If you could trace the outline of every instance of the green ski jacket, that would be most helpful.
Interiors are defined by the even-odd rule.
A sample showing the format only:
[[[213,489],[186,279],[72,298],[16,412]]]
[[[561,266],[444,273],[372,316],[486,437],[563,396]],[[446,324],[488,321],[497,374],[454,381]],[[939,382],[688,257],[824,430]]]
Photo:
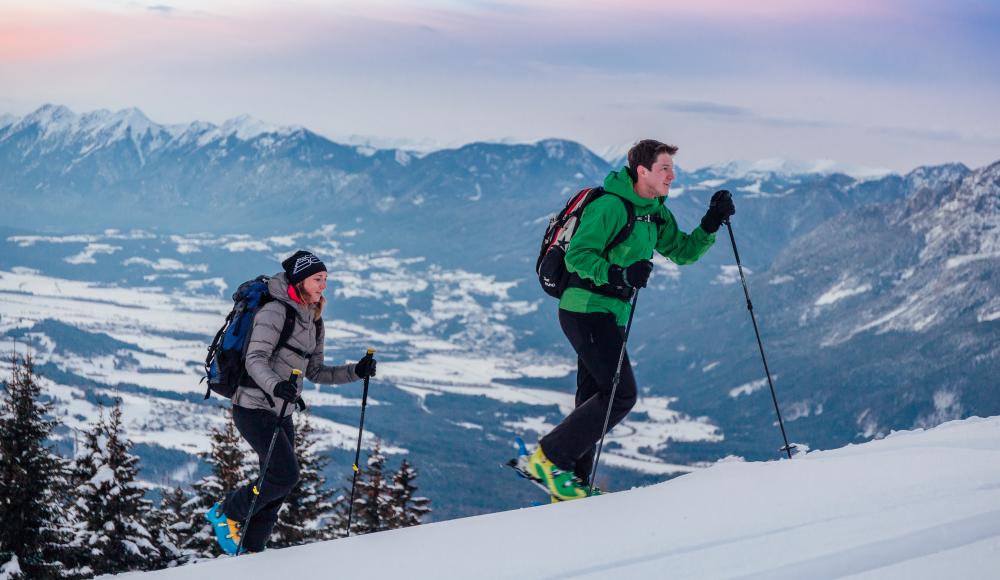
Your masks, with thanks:
[[[607,255],[603,255],[604,250],[614,237],[626,224],[628,217],[624,204],[610,195],[605,195],[590,203],[583,212],[580,223],[571,240],[565,259],[567,270],[600,285],[607,284],[610,264],[626,267],[640,260],[652,258],[653,249],[680,266],[695,263],[714,243],[716,234],[708,234],[699,226],[690,235],[680,230],[673,215],[664,204],[664,198],[645,199],[633,191],[633,182],[625,168],[613,171],[604,179],[604,190],[632,203],[637,217],[656,214],[667,223],[658,227],[655,223],[636,221],[633,231],[625,241],[611,250]],[[598,294],[582,288],[569,287],[564,291],[558,307],[568,311],[582,313],[610,313],[615,315],[619,326],[627,325],[630,304],[623,300]]]

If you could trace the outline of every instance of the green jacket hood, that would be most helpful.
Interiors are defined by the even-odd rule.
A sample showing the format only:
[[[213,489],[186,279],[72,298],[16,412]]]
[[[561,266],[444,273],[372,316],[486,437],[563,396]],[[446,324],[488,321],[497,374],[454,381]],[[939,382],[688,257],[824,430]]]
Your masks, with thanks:
[[[649,199],[639,196],[633,189],[634,182],[629,174],[627,167],[622,167],[622,169],[610,172],[604,181],[604,189],[630,202],[638,208],[648,209],[664,204],[664,198],[660,197]]]

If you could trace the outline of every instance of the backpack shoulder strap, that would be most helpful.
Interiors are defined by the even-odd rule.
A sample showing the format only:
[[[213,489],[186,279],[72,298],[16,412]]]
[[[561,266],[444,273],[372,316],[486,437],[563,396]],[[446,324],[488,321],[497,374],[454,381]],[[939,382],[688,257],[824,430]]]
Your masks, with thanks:
[[[297,314],[294,308],[289,304],[282,302],[286,313],[281,333],[273,351],[276,352],[281,348],[285,348],[307,359],[311,359],[312,353],[308,353],[298,348],[289,345],[288,342],[294,330],[295,320]],[[317,338],[319,334],[318,327],[316,331]]]
[[[606,254],[614,248],[624,242],[631,234],[634,228],[636,220],[636,215],[634,205],[627,200],[617,195],[612,195],[621,201],[625,208],[627,215],[627,219],[625,224],[622,229],[618,232],[605,249],[604,252]],[[599,188],[598,196],[606,193],[603,188]]]
[[[285,316],[281,332],[277,342],[276,342],[274,351],[276,352],[280,349],[288,346],[287,343],[294,329],[296,313],[293,307],[286,303],[282,302],[285,310]]]

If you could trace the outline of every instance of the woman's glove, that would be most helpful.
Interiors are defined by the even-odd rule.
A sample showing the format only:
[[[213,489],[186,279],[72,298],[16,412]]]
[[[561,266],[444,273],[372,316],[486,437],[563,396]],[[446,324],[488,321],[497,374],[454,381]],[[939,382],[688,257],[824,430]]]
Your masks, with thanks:
[[[354,370],[355,375],[362,379],[372,377],[376,375],[376,368],[377,362],[371,355],[366,355],[355,365]]]
[[[285,380],[276,384],[273,390],[274,396],[290,403],[294,403],[298,397],[298,393],[296,385],[289,381]]]

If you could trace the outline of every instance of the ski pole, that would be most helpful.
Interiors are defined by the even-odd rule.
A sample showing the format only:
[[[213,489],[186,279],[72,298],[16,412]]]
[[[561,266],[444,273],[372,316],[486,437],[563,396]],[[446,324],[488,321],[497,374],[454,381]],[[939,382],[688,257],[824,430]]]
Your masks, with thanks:
[[[347,524],[347,536],[350,536],[353,511],[353,503],[357,478],[359,471],[358,463],[360,458],[360,450],[362,439],[363,429],[369,386],[369,382],[370,376],[366,376],[364,381],[362,405],[357,446],[353,466],[352,486],[351,491]],[[376,351],[374,348],[367,348],[366,358],[371,359]]]
[[[789,444],[781,415],[779,406],[761,339],[746,281],[737,248],[730,220],[727,218],[724,222],[727,227],[731,241],[741,280],[747,303],[747,307],[750,314],[763,363],[774,406],[777,416],[781,433],[783,438],[784,446],[778,451],[785,451],[790,460],[792,456],[792,451],[796,447]]]
[[[240,534],[240,538],[235,556],[241,555],[242,551],[242,544],[248,530],[250,521],[254,513],[254,509],[263,486],[264,480],[269,464],[270,460],[287,406],[289,401],[285,400],[278,415],[278,417],[265,458],[258,481],[252,488],[253,496],[249,511]],[[293,369],[288,380],[295,383],[302,372],[298,369]]]
[[[615,395],[620,379],[622,366],[626,351],[626,347],[635,310],[638,296],[638,288],[633,288],[631,296],[631,307],[629,316],[615,374],[613,380],[610,398],[600,441],[598,445],[594,461],[588,483],[588,494],[592,492],[596,478],[596,474],[602,449],[606,431],[607,431]]]

